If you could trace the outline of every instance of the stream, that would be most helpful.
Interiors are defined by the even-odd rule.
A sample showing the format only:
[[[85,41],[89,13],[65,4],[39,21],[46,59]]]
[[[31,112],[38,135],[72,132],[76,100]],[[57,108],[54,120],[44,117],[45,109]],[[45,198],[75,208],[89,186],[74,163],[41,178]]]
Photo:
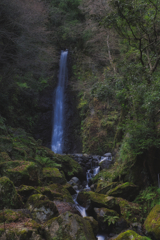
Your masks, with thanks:
[[[109,163],[109,165],[112,159],[113,158],[109,155],[108,157],[101,157],[101,158],[97,164],[95,165],[97,166],[91,166],[91,169],[87,170],[86,175],[87,184],[86,185],[83,189],[90,190],[90,188],[88,184],[89,184],[90,179],[94,177],[95,175],[99,173],[100,169],[99,163],[105,160],[108,160]],[[84,217],[88,216],[86,212],[86,209],[80,205],[79,204],[77,201],[77,197],[79,192],[81,191],[77,190],[76,191],[77,193],[72,196],[74,201],[76,205],[76,209],[80,212],[81,216]],[[105,240],[105,234],[99,233],[98,235],[97,233],[97,237],[96,235],[97,240]]]

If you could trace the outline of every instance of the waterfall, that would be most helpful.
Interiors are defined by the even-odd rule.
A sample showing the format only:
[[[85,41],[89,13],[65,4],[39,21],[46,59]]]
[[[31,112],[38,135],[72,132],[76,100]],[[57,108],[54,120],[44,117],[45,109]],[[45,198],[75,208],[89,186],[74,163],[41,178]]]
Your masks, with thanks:
[[[53,152],[61,154],[63,153],[63,141],[64,123],[64,91],[66,83],[67,77],[67,59],[68,51],[61,51],[60,63],[59,76],[58,85],[56,89],[55,101],[54,108],[54,119],[52,137],[51,148]]]

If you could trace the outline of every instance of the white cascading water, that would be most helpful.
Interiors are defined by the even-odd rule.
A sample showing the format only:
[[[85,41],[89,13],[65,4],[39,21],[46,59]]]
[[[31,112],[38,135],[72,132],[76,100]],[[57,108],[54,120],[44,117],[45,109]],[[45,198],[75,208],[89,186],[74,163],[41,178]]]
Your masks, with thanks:
[[[64,123],[64,90],[66,85],[67,75],[67,61],[68,51],[61,51],[60,64],[59,76],[58,85],[56,91],[55,101],[54,110],[54,120],[52,136],[51,148],[53,152],[60,154],[64,153],[63,152],[63,141]]]

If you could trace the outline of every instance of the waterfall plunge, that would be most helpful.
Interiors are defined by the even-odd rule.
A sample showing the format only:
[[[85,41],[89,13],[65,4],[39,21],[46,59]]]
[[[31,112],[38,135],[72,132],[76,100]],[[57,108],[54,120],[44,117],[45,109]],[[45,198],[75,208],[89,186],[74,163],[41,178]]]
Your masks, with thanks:
[[[51,148],[53,152],[61,154],[63,153],[63,141],[64,123],[64,91],[66,83],[67,75],[67,61],[68,51],[61,51],[60,65],[59,76],[58,85],[56,91],[55,101],[54,112],[54,120],[52,136]]]

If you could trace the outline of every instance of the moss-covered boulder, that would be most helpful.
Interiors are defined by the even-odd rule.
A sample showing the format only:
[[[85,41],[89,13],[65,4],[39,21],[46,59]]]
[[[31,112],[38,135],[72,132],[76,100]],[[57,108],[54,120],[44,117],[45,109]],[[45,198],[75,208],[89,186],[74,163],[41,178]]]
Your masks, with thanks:
[[[95,192],[102,194],[107,194],[108,191],[114,188],[118,185],[120,184],[117,182],[110,182],[102,180],[99,180],[97,183],[96,189]]]
[[[113,197],[107,195],[101,194],[96,193],[91,191],[85,191],[85,190],[78,193],[77,200],[79,204],[85,207],[89,204],[88,209],[89,207],[89,211],[92,211],[94,207],[95,208],[106,208],[114,210],[119,213],[120,213],[120,208],[118,203],[117,205],[116,199]]]
[[[3,222],[7,223],[16,222],[26,218],[29,218],[30,216],[29,211],[25,210],[23,211],[22,209],[18,210],[5,209],[1,211],[0,212],[0,223],[4,223]]]
[[[23,218],[23,217],[18,220],[18,219],[15,221],[7,223],[5,223],[5,230],[4,227],[4,223],[0,223],[0,239],[5,240],[43,240],[44,231],[41,225],[40,225],[36,222],[30,218],[27,217]]]
[[[0,152],[11,152],[12,148],[13,148],[13,143],[12,138],[5,136],[0,136]]]
[[[131,230],[127,230],[127,231],[120,234],[115,238],[110,239],[113,240],[113,239],[116,240],[151,240],[150,238],[143,236],[142,236]]]
[[[96,239],[93,232],[92,227],[89,221],[81,217],[76,214],[73,214],[69,212],[65,212],[56,218],[49,220],[45,225],[45,229],[47,233],[45,237],[46,240],[63,240],[61,239],[70,240],[96,240]]]
[[[74,188],[73,188],[71,184],[67,183],[64,185],[64,188],[68,190],[71,195],[77,194],[76,193],[76,192]]]
[[[27,202],[27,206],[28,210],[30,210],[32,214],[34,220],[41,222],[47,221],[48,220],[58,215],[58,211],[57,208],[53,202],[54,201],[51,201],[45,196],[41,194],[35,194],[31,196],[30,196]]]
[[[42,171],[43,176],[42,181],[46,183],[50,182],[60,184],[65,184],[66,182],[66,180],[64,176],[60,172],[58,169],[59,168],[51,168],[47,167],[49,168],[43,168],[43,173]]]
[[[151,211],[147,217],[144,223],[145,228],[149,234],[158,240],[160,239],[160,205],[156,205]]]
[[[119,214],[113,210],[112,210],[105,208],[94,208],[94,214],[102,231],[107,230],[108,227],[113,225],[116,224],[116,223],[119,218]]]
[[[69,192],[66,188],[65,185],[56,184],[52,184],[47,186],[42,187],[38,187],[37,190],[41,192],[41,194],[46,195],[51,201],[58,200],[62,201],[67,202],[73,203],[73,201],[72,197]]]
[[[38,183],[38,167],[34,162],[22,161],[11,161],[9,162],[0,164],[1,169],[0,170],[0,175],[2,176],[6,176],[12,180],[15,186],[26,185],[37,185]]]
[[[4,162],[11,161],[11,159],[8,154],[7,152],[0,152],[0,162]]]
[[[22,185],[17,189],[18,194],[21,196],[23,202],[26,203],[29,197],[34,194],[40,194],[40,192],[32,186]]]
[[[85,177],[82,169],[80,165],[73,159],[70,156],[66,155],[60,155],[56,154],[55,156],[56,160],[57,163],[61,163],[62,165],[62,169],[67,179],[68,180],[69,180],[74,176],[78,177],[80,179],[84,179]]]
[[[7,208],[19,208],[23,206],[23,204],[19,195],[18,195],[13,183],[10,179],[4,176],[0,178],[0,209]]]
[[[99,230],[98,222],[91,216],[84,217],[84,219],[88,221],[89,221],[89,222],[91,225],[94,233],[96,236]]]
[[[119,184],[119,185],[112,189],[107,192],[107,195],[116,197],[120,197],[130,201],[132,201],[137,197],[139,190],[138,186],[137,186],[132,183],[127,182],[125,183]]]
[[[128,223],[135,222],[141,222],[142,218],[142,213],[141,206],[139,204],[127,201],[127,200],[120,198],[116,198],[116,201],[117,203],[120,207],[120,211],[122,216]]]

